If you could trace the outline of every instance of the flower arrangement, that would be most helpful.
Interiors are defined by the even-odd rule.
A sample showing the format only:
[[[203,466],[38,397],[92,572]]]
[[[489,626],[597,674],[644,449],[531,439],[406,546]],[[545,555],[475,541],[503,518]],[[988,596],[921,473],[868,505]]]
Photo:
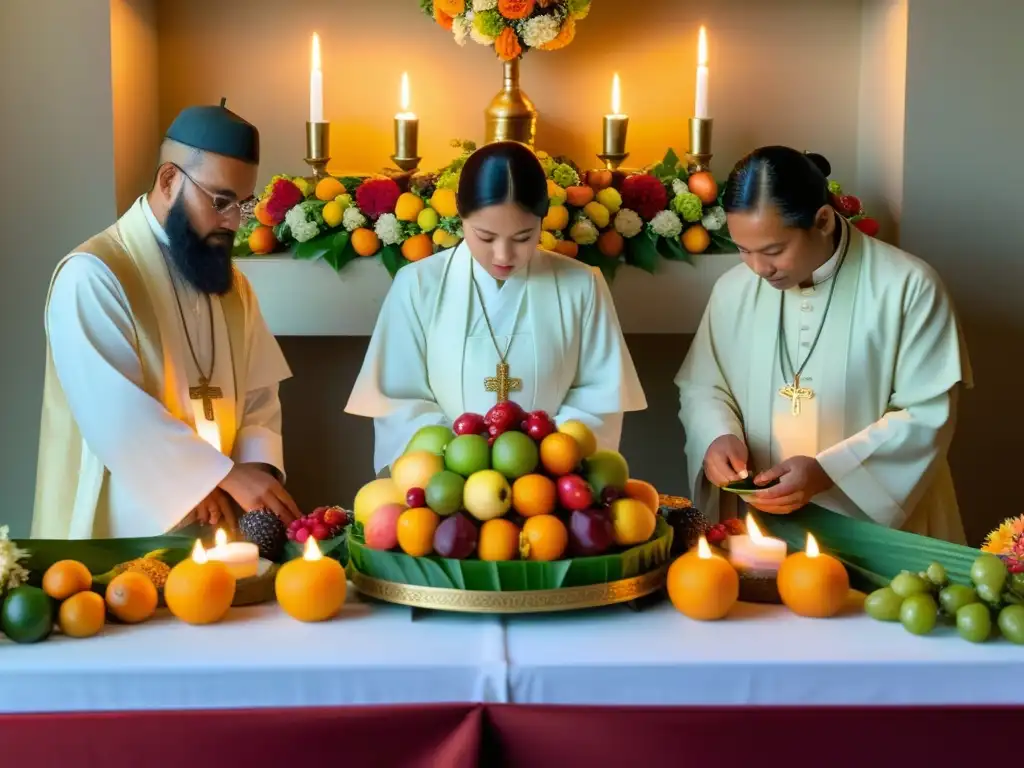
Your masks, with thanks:
[[[1006,520],[998,527],[987,535],[981,550],[998,556],[1007,564],[1007,570],[1012,574],[1024,574],[1024,514],[1015,518],[1010,518]]]
[[[289,248],[296,259],[323,259],[338,271],[355,258],[379,255],[392,276],[403,266],[459,244],[463,235],[455,194],[463,165],[476,146],[472,141],[453,141],[460,154],[441,170],[409,176],[329,177],[315,183],[305,178],[277,175],[268,183],[236,234],[235,256],[262,255]],[[654,273],[659,259],[692,262],[694,254],[735,252],[720,202],[720,185],[709,171],[691,172],[671,148],[659,164],[637,171],[582,170],[568,158],[537,152],[548,178],[549,210],[543,221],[539,246],[600,268],[610,281],[623,263]],[[833,207],[868,235],[877,235],[878,223],[864,213],[859,199],[844,192],[838,182],[830,181]]]
[[[465,45],[467,40],[493,48],[498,57],[504,61],[516,60],[529,50],[554,51],[565,47],[573,41],[577,21],[585,18],[590,10],[591,0],[419,0],[422,11],[444,29],[451,32],[457,44]]]
[[[14,542],[9,539],[9,526],[0,526],[0,595],[25,583],[29,577],[29,573],[21,563],[29,556],[28,552],[18,547]]]

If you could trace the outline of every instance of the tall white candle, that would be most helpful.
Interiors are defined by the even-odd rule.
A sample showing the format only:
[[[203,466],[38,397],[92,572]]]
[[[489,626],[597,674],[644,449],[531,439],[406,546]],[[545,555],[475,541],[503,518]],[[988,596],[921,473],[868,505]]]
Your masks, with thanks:
[[[323,122],[323,76],[321,66],[321,60],[319,38],[318,34],[314,32],[312,40],[312,58],[310,76],[310,122]]]
[[[709,72],[707,64],[707,40],[705,27],[701,26],[699,31],[698,52],[698,60],[694,117],[705,119],[709,117],[708,100],[708,80]]]

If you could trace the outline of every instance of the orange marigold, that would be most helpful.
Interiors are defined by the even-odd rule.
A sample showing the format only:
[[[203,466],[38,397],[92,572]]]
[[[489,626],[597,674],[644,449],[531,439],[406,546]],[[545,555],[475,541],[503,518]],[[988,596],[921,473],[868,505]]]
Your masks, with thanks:
[[[510,61],[519,57],[522,53],[522,49],[515,31],[510,27],[505,27],[494,43],[495,50],[497,54],[502,61]]]
[[[440,10],[444,14],[451,17],[464,13],[466,8],[466,0],[434,0],[435,18],[437,18],[436,11]]]
[[[534,11],[535,4],[535,0],[498,0],[498,11],[500,15],[508,19],[515,20],[526,18]]]
[[[447,31],[451,31],[453,27],[453,17],[441,10],[436,4],[434,7],[433,14],[435,21]]]
[[[573,41],[575,33],[575,20],[573,16],[567,17],[558,34],[554,39],[547,43],[538,47],[542,50],[549,51],[557,50],[567,46]]]

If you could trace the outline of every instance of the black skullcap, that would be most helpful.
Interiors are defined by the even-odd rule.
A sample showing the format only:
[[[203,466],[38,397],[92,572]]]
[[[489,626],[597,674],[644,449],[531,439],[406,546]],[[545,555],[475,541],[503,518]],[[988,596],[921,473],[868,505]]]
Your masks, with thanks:
[[[253,164],[259,164],[259,132],[254,126],[224,106],[227,99],[222,98],[219,106],[194,106],[183,109],[169,127],[165,137],[190,147],[234,158]]]

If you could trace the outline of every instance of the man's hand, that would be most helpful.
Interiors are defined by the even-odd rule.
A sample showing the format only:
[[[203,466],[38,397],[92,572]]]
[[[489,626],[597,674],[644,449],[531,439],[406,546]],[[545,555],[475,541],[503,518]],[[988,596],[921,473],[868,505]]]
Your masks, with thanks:
[[[765,513],[778,514],[787,514],[804,506],[815,496],[833,487],[834,483],[815,458],[804,456],[796,456],[785,461],[768,470],[757,475],[754,479],[755,485],[763,485],[778,479],[779,483],[773,487],[760,490],[746,497],[747,503]]]
[[[245,512],[265,508],[273,512],[286,524],[300,517],[301,513],[291,497],[277,479],[256,465],[248,464],[236,464],[219,486],[238,503]]]
[[[216,487],[194,508],[197,522],[215,527],[223,521],[232,533],[236,533],[236,520],[231,499],[221,488]]]
[[[712,442],[706,453],[703,464],[705,475],[710,482],[717,486],[721,487],[742,479],[747,469],[748,455],[748,448],[742,440],[734,435],[723,435]]]

